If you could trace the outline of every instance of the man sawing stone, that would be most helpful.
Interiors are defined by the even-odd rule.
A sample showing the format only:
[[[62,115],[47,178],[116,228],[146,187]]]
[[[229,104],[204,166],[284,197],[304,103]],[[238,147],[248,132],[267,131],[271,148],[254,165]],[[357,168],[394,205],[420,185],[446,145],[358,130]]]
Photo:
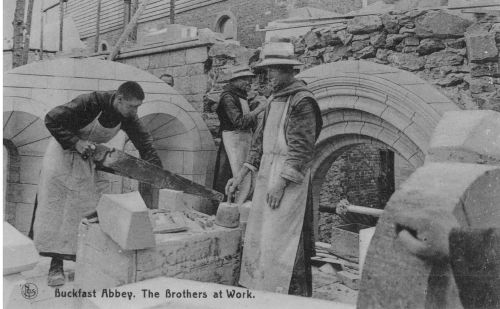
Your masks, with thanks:
[[[249,171],[258,169],[258,173],[245,238],[239,284],[245,287],[260,290],[306,296],[312,296],[312,287],[310,258],[313,252],[312,231],[312,205],[310,179],[310,163],[313,157],[314,146],[322,127],[322,120],[319,107],[311,91],[307,88],[305,82],[294,79],[294,66],[302,64],[294,58],[293,44],[284,42],[271,42],[264,46],[262,61],[256,67],[266,69],[273,91],[273,99],[266,108],[263,120],[259,124],[253,137],[251,150],[243,167],[235,178],[228,181],[226,193],[232,194]]]
[[[143,158],[151,163],[161,167],[162,163],[153,146],[153,139],[138,117],[137,111],[144,98],[144,91],[137,82],[128,81],[119,86],[118,91],[96,92],[80,95],[68,103],[56,107],[47,113],[45,120],[46,126],[53,137],[50,141],[43,160],[37,196],[38,202],[33,227],[34,242],[41,256],[52,257],[48,278],[48,286],[56,286],[64,284],[63,260],[76,260],[78,225],[86,213],[95,210],[100,196],[97,184],[97,176],[94,163],[90,158],[96,144],[109,142],[121,129],[126,133]]]

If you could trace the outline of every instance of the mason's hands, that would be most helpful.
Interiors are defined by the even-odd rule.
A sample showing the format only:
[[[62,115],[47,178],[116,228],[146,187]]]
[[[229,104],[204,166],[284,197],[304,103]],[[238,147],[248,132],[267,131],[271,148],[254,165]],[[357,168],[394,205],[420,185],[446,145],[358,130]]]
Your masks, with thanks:
[[[250,113],[251,117],[256,117],[267,108],[269,101],[263,96],[259,95],[252,99],[251,103],[249,103],[251,112]]]
[[[449,256],[449,235],[452,228],[459,226],[458,222],[454,216],[448,213],[442,211],[426,210],[421,209],[412,211],[400,211],[395,214],[395,225],[398,241],[411,252],[419,257],[433,261],[446,260]]]
[[[281,199],[282,199],[287,182],[284,178],[280,177],[279,178],[274,184],[272,184],[268,189],[268,190],[266,198],[267,203],[271,209],[275,209],[279,207]]]
[[[82,158],[85,159],[89,158],[93,154],[96,149],[96,147],[94,143],[84,140],[78,140],[75,145],[75,148],[77,152],[81,154]]]
[[[228,201],[231,202],[237,189],[247,174],[249,172],[250,172],[249,168],[245,166],[243,166],[240,170],[236,177],[230,179],[227,183],[225,188],[225,192],[228,197]]]

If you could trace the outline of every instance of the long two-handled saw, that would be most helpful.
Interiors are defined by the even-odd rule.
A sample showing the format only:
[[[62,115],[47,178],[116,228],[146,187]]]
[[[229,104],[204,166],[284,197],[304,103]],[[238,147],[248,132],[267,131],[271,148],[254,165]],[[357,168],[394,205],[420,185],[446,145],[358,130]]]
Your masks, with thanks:
[[[156,188],[163,189],[169,189],[181,191],[186,193],[200,196],[208,199],[222,201],[225,196],[221,193],[203,186],[176,174],[163,169],[146,161],[130,155],[122,151],[99,144],[94,146],[96,146],[92,156],[93,160],[96,164],[97,169],[114,174],[130,178],[149,184]]]

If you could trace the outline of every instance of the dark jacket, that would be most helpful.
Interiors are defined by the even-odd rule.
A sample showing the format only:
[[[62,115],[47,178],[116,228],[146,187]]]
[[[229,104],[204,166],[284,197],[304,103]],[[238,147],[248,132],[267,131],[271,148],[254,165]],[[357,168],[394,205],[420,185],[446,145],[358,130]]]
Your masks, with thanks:
[[[150,162],[158,166],[162,166],[161,161],[153,147],[153,139],[138,117],[130,118],[123,117],[112,105],[117,91],[108,91],[106,92],[94,92],[81,95],[67,103],[56,107],[49,111],[45,118],[45,123],[48,130],[60,144],[65,149],[73,149],[76,143],[80,139],[77,135],[78,131],[86,126],[90,123],[101,113],[98,120],[101,125],[107,128],[112,128],[121,123],[121,128],[128,136],[140,154],[141,158]]]
[[[465,309],[487,309],[500,308],[500,229],[491,228],[487,229],[456,228],[450,232],[450,261],[462,304]]]
[[[312,93],[303,81],[296,80],[289,85],[274,94],[274,101],[285,101],[291,96],[290,108],[287,112],[285,123],[285,136],[289,151],[282,171],[280,175],[284,178],[293,182],[300,183],[304,180],[304,170],[309,166],[314,154],[314,146],[322,127],[322,121],[320,109]],[[253,136],[252,147],[246,161],[246,163],[256,168],[260,167],[260,162],[263,150],[263,134],[266,120],[272,103],[266,108],[263,121],[259,122],[258,126]]]
[[[216,111],[218,115],[220,123],[220,131],[248,130],[254,127],[257,118],[249,114],[243,114],[240,98],[246,100],[247,96],[246,92],[229,84],[224,87],[221,95],[219,104]]]

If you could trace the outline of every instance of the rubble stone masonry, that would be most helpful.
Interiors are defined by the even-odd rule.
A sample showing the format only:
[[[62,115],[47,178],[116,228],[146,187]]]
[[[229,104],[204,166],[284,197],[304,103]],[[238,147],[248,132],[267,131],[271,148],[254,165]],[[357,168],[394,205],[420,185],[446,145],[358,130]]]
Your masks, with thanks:
[[[434,86],[463,109],[485,109],[500,110],[500,70],[499,66],[500,26],[498,17],[490,16],[478,16],[474,22],[446,10],[414,10],[412,11],[378,15],[360,16],[328,26],[317,28],[298,38],[294,38],[295,50],[301,60],[309,67],[321,64],[351,59],[362,59],[400,68],[414,73]]]

